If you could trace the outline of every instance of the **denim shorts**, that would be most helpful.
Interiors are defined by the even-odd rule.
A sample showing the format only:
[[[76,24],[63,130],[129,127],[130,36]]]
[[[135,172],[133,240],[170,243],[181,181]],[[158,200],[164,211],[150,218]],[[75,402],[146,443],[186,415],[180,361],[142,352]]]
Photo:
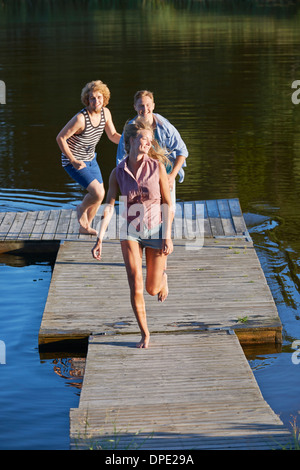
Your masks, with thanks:
[[[162,226],[161,224],[149,230],[145,225],[142,232],[136,231],[129,225],[127,228],[127,235],[121,231],[120,236],[120,241],[129,240],[138,242],[141,247],[144,248],[162,249]]]
[[[92,181],[97,180],[101,183],[103,183],[103,178],[95,156],[93,160],[83,162],[87,165],[83,169],[77,170],[71,163],[63,167],[71,177],[78,183],[86,189]]]

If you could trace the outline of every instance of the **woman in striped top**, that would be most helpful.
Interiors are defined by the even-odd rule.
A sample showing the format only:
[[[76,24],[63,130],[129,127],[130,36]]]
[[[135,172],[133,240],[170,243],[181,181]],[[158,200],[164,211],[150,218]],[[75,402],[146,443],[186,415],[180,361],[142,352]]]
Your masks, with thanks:
[[[104,129],[109,139],[117,145],[120,139],[120,135],[116,130],[113,123],[111,114],[107,106],[110,96],[110,92],[107,86],[102,81],[98,80],[87,83],[82,90],[81,99],[85,107],[70,120],[57,136],[56,140],[62,152],[62,165],[71,177],[88,191],[81,204],[77,206],[77,214],[80,227],[79,232],[86,234],[97,235],[97,231],[91,228],[91,224],[101,204],[105,194],[102,176],[96,158],[95,148],[102,136]]]

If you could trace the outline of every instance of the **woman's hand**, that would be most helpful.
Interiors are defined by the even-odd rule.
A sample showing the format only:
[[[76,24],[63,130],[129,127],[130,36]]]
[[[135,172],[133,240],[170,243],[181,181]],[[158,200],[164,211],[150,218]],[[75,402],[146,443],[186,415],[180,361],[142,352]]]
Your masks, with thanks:
[[[162,248],[162,252],[164,255],[168,255],[172,253],[173,251],[173,244],[172,239],[163,239]]]
[[[86,167],[86,165],[84,161],[75,160],[71,163],[72,165],[75,169],[80,170]]]
[[[100,261],[101,260],[102,246],[102,241],[98,238],[97,237],[97,241],[92,250],[92,254],[94,258]]]

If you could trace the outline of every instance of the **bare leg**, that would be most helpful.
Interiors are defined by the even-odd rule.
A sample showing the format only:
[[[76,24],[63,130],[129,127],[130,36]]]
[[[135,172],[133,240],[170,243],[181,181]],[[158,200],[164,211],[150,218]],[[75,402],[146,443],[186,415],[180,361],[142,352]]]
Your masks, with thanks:
[[[143,285],[142,262],[142,250],[137,241],[123,240],[121,244],[122,251],[127,273],[130,290],[131,301],[132,307],[142,334],[141,340],[137,345],[138,348],[148,348],[150,339],[150,335],[147,324],[145,304],[143,291],[144,285]]]
[[[161,253],[161,251],[156,249],[150,248],[146,248],[147,277],[146,278],[146,289],[149,294],[153,296],[158,294],[158,301],[162,302],[165,301],[168,295],[168,289],[167,274],[165,273],[167,256]]]
[[[87,188],[88,193],[85,196],[81,204],[77,206],[77,215],[80,226],[79,232],[85,234],[97,235],[97,231],[91,228],[91,224],[96,214],[98,209],[101,204],[105,194],[104,185],[95,179],[95,180],[91,182]]]

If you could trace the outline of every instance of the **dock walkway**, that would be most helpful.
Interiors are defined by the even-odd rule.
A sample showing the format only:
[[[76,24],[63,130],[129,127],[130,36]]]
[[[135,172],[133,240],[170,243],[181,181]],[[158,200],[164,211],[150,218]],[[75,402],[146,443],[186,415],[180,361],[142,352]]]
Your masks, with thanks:
[[[88,348],[85,375],[78,409],[70,409],[70,426],[71,448],[94,447],[108,448],[175,449],[231,448],[260,449],[282,448],[292,437],[262,397],[240,344],[255,343],[280,344],[282,327],[277,310],[243,219],[238,199],[178,203],[174,227],[174,251],[168,259],[168,279],[170,294],[163,304],[146,294],[147,319],[151,335],[149,350],[140,350],[134,347],[140,335],[130,304],[128,284],[119,242],[117,218],[104,244],[102,262],[98,262],[91,257],[92,237],[79,235],[75,210],[41,211],[37,213],[0,213],[0,250],[30,250],[38,243],[60,243],[39,334],[40,348],[58,344],[65,340],[88,340]],[[96,217],[95,226],[100,222]]]
[[[72,209],[65,209],[57,210],[47,210],[24,212],[0,212],[0,243],[6,242],[7,247],[9,242],[21,245],[24,242],[49,241],[89,241],[95,238],[91,236],[79,234],[78,230],[79,226],[77,221],[76,210]],[[247,229],[243,219],[238,199],[223,199],[219,200],[180,202],[176,203],[176,214],[174,224],[174,239],[183,237],[192,238],[196,230],[200,237],[236,237],[243,238],[247,237]],[[110,222],[108,235],[109,239],[117,239],[118,231],[117,216]],[[92,224],[93,228],[98,228],[101,214],[97,214]],[[200,223],[193,229],[189,223],[192,220]]]
[[[149,350],[138,350],[135,346],[137,335],[90,336],[83,388],[81,392],[79,407],[70,411],[72,449],[78,449],[88,447],[92,449],[165,450],[223,449],[248,450],[259,449],[272,450],[288,444],[291,436],[263,398],[236,336],[225,331],[203,332],[194,333],[153,334]]]

